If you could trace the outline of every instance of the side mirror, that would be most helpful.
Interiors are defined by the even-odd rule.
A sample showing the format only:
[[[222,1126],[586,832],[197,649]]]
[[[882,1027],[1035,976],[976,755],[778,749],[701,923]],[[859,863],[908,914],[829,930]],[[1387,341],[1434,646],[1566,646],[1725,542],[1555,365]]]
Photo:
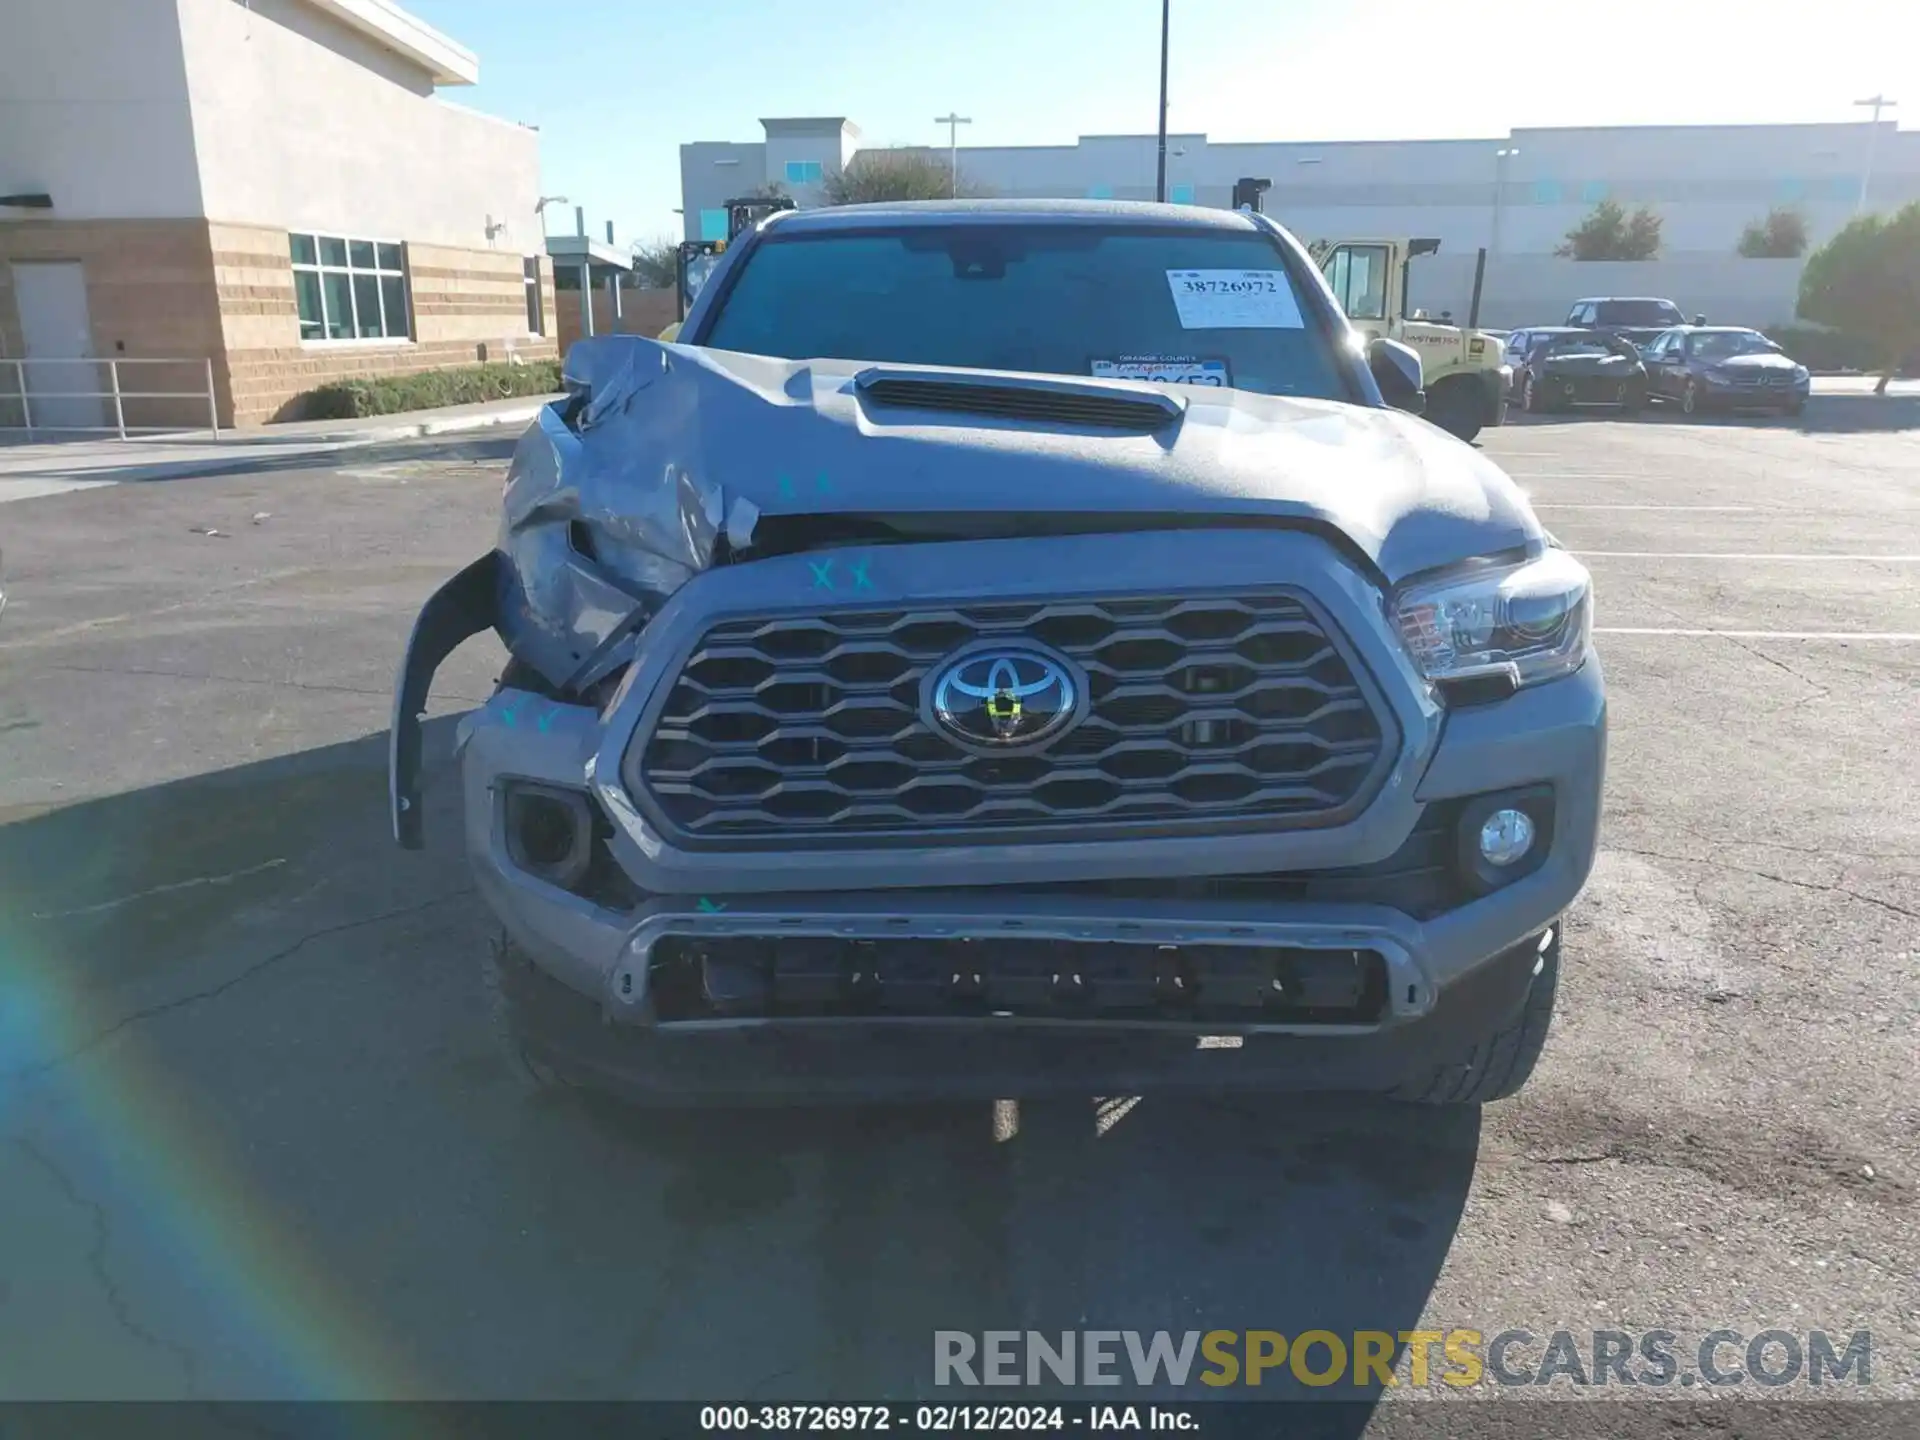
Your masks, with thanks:
[[[1707,323],[1707,317],[1703,314],[1697,314],[1693,317],[1692,324],[1696,326],[1705,326]]]
[[[1366,356],[1369,369],[1387,405],[1416,415],[1424,411],[1423,371],[1421,357],[1412,347],[1390,339],[1378,338],[1367,344]]]

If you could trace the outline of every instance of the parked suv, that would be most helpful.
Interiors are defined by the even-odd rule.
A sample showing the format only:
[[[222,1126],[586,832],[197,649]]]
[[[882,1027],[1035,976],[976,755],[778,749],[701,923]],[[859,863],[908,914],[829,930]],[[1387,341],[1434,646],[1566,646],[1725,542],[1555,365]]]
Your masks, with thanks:
[[[1687,323],[1686,317],[1672,301],[1653,297],[1591,297],[1574,302],[1564,324],[1569,327],[1614,333],[1642,348],[1669,328]],[[1705,316],[1695,316],[1692,323],[1699,326],[1706,323]]]
[[[1584,568],[1543,531],[1518,487],[1486,458],[1419,419],[1418,356],[1386,338],[1363,347],[1297,241],[1261,215],[1115,203],[945,202],[787,212],[730,245],[674,345],[618,335],[576,343],[565,362],[570,397],[543,410],[509,467],[497,546],[428,600],[405,652],[392,731],[393,826],[401,845],[422,844],[421,715],[435,668],[467,636],[493,627],[513,657],[494,695],[460,724],[461,827],[479,889],[503,928],[492,965],[516,1050],[540,1081],[606,1086],[650,1102],[1268,1089],[1368,1090],[1434,1103],[1496,1100],[1526,1080],[1548,1031],[1561,955],[1561,918],[1593,864],[1607,714]]]

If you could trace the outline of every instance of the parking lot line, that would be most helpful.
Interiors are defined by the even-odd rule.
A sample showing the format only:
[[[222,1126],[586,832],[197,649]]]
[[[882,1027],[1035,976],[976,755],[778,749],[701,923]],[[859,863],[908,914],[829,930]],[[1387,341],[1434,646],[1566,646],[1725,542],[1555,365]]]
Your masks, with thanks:
[[[1920,554],[1840,554],[1709,552],[1652,552],[1591,550],[1579,549],[1572,553],[1589,558],[1626,558],[1664,560],[1700,560],[1756,562],[1832,562],[1902,564],[1920,563]]]
[[[1752,513],[1757,507],[1738,505],[1713,505],[1606,503],[1546,503],[1534,503],[1532,508],[1536,510],[1625,511],[1743,513]]]
[[[1920,632],[1825,632],[1656,627],[1595,627],[1593,633],[1597,635],[1695,637],[1707,637],[1762,640],[1857,641],[1867,642],[1912,643],[1920,642]]]

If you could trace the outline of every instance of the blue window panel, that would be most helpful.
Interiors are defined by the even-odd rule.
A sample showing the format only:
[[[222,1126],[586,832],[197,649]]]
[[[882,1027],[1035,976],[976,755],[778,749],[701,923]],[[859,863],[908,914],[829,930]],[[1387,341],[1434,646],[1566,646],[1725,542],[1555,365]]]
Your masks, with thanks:
[[[1784,177],[1776,182],[1775,193],[1776,202],[1790,204],[1806,199],[1807,187],[1805,181],[1795,177]]]
[[[1583,203],[1596,204],[1607,198],[1607,186],[1605,182],[1589,181],[1582,186],[1581,198]]]
[[[1858,176],[1837,175],[1829,178],[1829,197],[1835,200],[1852,201],[1858,198],[1860,183]]]
[[[1533,198],[1536,204],[1556,204],[1561,202],[1562,190],[1558,181],[1549,179],[1538,179],[1533,184]]]
[[[785,177],[788,182],[794,184],[804,183],[805,175],[805,166],[804,162],[790,160],[785,163]]]
[[[1194,203],[1194,187],[1190,185],[1175,185],[1170,188],[1169,196],[1171,203],[1183,205],[1190,205]]]
[[[1097,184],[1090,187],[1088,191],[1088,198],[1099,200],[1110,200],[1114,198],[1114,191],[1110,185]]]
[[[728,239],[728,213],[723,207],[716,209],[702,209],[699,213],[700,239],[708,241],[719,241]]]

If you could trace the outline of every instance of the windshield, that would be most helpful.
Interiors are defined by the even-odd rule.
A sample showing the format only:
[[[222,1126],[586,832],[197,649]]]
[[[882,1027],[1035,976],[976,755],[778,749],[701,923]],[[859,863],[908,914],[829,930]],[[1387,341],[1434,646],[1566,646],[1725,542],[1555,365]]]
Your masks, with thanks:
[[[1678,308],[1669,302],[1655,299],[1626,299],[1604,301],[1598,305],[1595,323],[1611,325],[1667,327],[1684,323],[1684,317]]]
[[[1692,350],[1696,357],[1709,360],[1725,359],[1743,355],[1782,353],[1778,347],[1758,332],[1747,331],[1695,333]]]
[[[1264,234],[1232,231],[1113,229],[1076,225],[970,225],[768,238],[753,250],[702,339],[713,347],[793,359],[832,358],[1230,385],[1257,393],[1351,399],[1328,335],[1305,320],[1299,296],[1278,249]]]

